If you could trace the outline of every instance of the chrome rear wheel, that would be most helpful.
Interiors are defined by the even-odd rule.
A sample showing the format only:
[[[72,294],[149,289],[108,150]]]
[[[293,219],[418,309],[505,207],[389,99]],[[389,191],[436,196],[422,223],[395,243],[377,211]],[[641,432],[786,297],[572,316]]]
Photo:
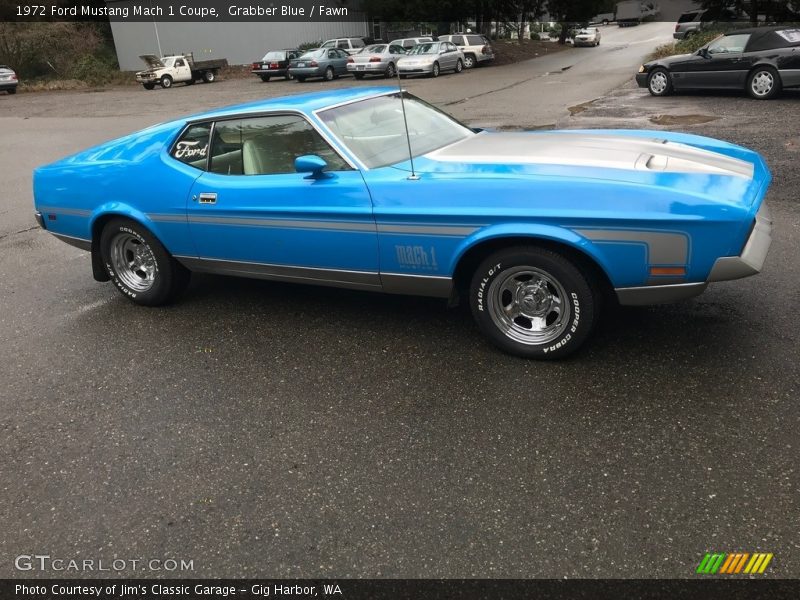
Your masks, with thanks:
[[[153,286],[157,275],[157,268],[155,256],[149,246],[144,243],[138,238],[128,233],[119,233],[111,241],[110,247],[112,264],[117,275],[122,282],[131,289],[137,292],[145,292]]]

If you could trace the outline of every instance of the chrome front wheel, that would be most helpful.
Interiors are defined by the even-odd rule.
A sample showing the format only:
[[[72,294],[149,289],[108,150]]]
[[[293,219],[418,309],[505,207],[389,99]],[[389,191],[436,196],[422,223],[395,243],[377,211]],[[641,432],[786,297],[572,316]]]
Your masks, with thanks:
[[[566,292],[562,284],[551,274],[539,269],[530,267],[514,267],[504,272],[502,276],[494,280],[488,292],[488,308],[495,324],[508,338],[524,344],[545,344],[558,338],[566,328],[570,312],[570,307]]]
[[[128,287],[137,292],[145,292],[153,286],[157,275],[157,266],[155,257],[149,246],[138,238],[128,233],[123,232],[116,235],[110,242],[111,259],[114,270],[121,281]]]
[[[497,346],[509,353],[528,358],[543,359],[561,358],[577,350],[590,333],[596,317],[599,295],[594,291],[589,267],[580,261],[573,262],[567,255],[540,246],[520,246],[500,250],[490,255],[481,263],[473,274],[469,296],[474,318],[481,331]]]

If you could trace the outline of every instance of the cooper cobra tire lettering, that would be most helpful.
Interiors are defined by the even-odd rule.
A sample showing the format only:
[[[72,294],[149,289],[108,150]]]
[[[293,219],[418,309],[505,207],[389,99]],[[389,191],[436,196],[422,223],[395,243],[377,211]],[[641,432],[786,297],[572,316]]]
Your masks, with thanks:
[[[114,218],[106,224],[100,235],[100,250],[106,270],[115,286],[123,295],[138,304],[149,306],[156,306],[168,303],[180,294],[188,284],[190,276],[189,271],[173,259],[157,238],[143,226],[131,220],[123,218]],[[152,284],[146,289],[133,289],[127,285],[114,266],[115,261],[112,257],[112,241],[121,234],[135,238],[152,258],[152,263],[148,263],[153,269]],[[130,273],[123,273],[124,276],[130,278]],[[119,254],[115,259],[119,263]],[[131,283],[136,288],[138,283]]]
[[[480,329],[496,346],[509,353],[527,358],[552,360],[567,356],[579,348],[587,338],[595,322],[599,303],[590,280],[578,261],[573,262],[569,257],[553,250],[536,246],[519,246],[500,250],[486,259],[474,273],[469,294],[473,315]]]

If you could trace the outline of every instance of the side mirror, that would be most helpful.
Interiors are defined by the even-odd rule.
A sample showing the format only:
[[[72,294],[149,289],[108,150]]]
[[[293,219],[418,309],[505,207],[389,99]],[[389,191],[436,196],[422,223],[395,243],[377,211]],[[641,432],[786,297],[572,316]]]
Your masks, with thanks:
[[[711,58],[711,54],[707,48],[703,47],[698,50],[697,54],[702,57],[706,59],[707,59]]]
[[[298,173],[307,173],[311,174],[306,178],[321,178],[325,176],[323,172],[327,165],[326,161],[317,155],[303,155],[295,158],[295,168]]]

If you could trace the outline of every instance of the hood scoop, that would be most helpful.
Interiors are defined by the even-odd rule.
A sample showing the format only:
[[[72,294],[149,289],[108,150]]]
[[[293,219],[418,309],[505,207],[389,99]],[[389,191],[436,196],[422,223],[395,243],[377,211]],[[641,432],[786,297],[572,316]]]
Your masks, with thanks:
[[[734,176],[752,179],[754,171],[753,163],[700,148],[656,138],[643,138],[602,134],[598,135],[571,133],[487,133],[476,135],[426,155],[429,159],[445,162],[461,162],[491,164],[533,164],[620,169],[672,173],[707,174]]]

